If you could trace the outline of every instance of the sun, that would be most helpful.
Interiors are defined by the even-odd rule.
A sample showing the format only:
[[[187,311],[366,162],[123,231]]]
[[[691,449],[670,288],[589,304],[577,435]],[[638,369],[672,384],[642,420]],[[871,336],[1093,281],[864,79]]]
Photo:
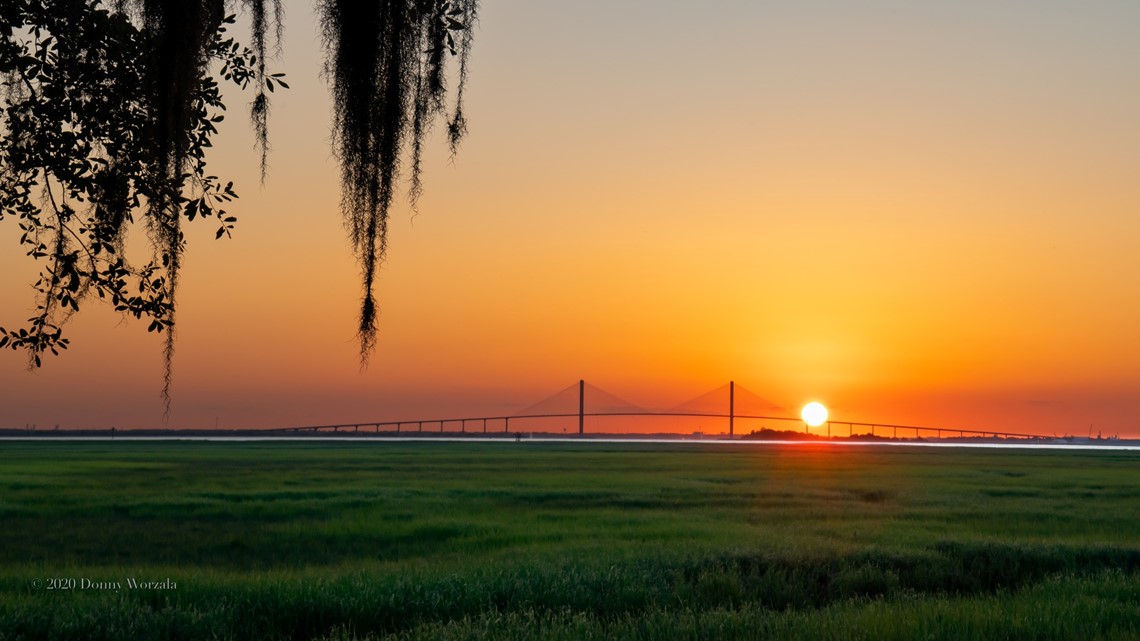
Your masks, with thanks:
[[[801,418],[809,427],[818,427],[827,421],[828,415],[828,411],[826,407],[818,402],[811,402],[804,406],[801,411]]]

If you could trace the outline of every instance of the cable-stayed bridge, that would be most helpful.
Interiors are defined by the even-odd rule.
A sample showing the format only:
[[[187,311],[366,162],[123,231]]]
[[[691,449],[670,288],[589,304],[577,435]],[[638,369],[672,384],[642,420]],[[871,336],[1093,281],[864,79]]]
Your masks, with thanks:
[[[583,380],[579,380],[547,397],[510,415],[391,420],[275,428],[265,431],[278,432],[385,432],[404,433],[444,432],[449,426],[452,432],[471,433],[512,433],[512,420],[515,432],[538,431],[526,427],[544,419],[576,419],[578,435],[587,435],[587,418],[642,417],[719,419],[730,437],[737,436],[737,421],[774,423],[786,430],[803,431],[817,436],[838,437],[868,436],[888,438],[913,437],[954,437],[1048,438],[1041,435],[985,430],[829,420],[813,432],[801,419],[788,410],[738,385],[733,381],[663,411],[652,411],[634,404]]]

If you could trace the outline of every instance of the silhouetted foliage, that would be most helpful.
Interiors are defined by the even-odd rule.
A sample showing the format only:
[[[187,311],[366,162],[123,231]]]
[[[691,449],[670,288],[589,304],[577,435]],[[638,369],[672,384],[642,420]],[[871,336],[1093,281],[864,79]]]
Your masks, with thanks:
[[[87,0],[11,1],[0,16],[0,71],[5,83],[5,108],[0,117],[5,136],[0,153],[0,219],[15,217],[22,231],[20,242],[29,256],[45,264],[34,287],[39,299],[28,327],[0,331],[0,345],[28,351],[32,365],[40,366],[44,352],[57,353],[68,346],[61,327],[92,291],[126,314],[150,320],[148,331],[166,332],[164,398],[169,398],[177,278],[185,243],[181,221],[212,218],[219,222],[217,237],[230,234],[236,220],[222,206],[236,196],[231,184],[206,173],[205,154],[224,109],[217,81],[207,71],[216,61],[223,76],[243,87],[258,79],[253,53],[225,36],[225,28],[234,19],[223,15],[221,2],[179,2],[143,7],[140,22]],[[149,262],[134,265],[125,255],[125,235],[136,214],[142,216],[152,250]]]
[[[68,346],[62,327],[92,290],[124,313],[150,320],[149,331],[166,332],[164,394],[168,412],[177,280],[185,245],[182,219],[215,218],[220,222],[216,237],[229,236],[237,219],[221,207],[236,196],[233,185],[207,173],[205,155],[224,109],[218,81],[225,80],[256,92],[250,110],[265,177],[268,142],[268,95],[278,86],[288,88],[280,73],[270,74],[265,63],[281,40],[283,13],[281,0],[241,0],[250,17],[252,50],[226,37],[226,27],[235,21],[222,0],[115,0],[109,7],[100,0],[6,0],[0,10],[0,74],[5,88],[0,119],[5,141],[0,151],[0,219],[17,218],[26,254],[45,264],[35,288],[38,294],[36,314],[19,330],[0,329],[0,346],[28,350],[32,367]],[[445,54],[459,57],[457,100],[447,124],[452,151],[466,130],[461,101],[478,0],[320,0],[321,27],[328,53],[325,70],[334,96],[334,150],[342,165],[342,210],[363,274],[364,293],[359,328],[363,363],[376,343],[375,275],[386,246],[386,223],[405,146],[411,146],[410,195],[413,203],[420,193],[421,143],[435,117],[446,112]],[[153,257],[140,267],[124,257],[125,234],[137,214],[144,221]]]
[[[367,361],[375,343],[377,311],[374,290],[376,270],[386,250],[387,218],[400,165],[401,151],[411,137],[411,196],[413,203],[421,192],[420,167],[422,141],[435,117],[445,112],[446,85],[444,71],[445,52],[459,57],[459,82],[456,105],[447,125],[453,153],[466,128],[462,105],[467,63],[477,0],[376,0],[364,3],[353,0],[321,0],[320,11],[327,56],[325,70],[331,82],[334,99],[334,147],[342,168],[342,208],[354,248],[362,265],[363,293],[359,329],[362,360]]]

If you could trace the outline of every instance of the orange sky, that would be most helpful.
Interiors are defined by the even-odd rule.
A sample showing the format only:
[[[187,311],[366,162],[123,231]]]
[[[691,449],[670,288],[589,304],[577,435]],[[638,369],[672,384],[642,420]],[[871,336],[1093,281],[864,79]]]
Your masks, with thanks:
[[[439,136],[433,139],[418,216],[402,202],[392,213],[389,257],[380,278],[380,341],[370,369],[360,372],[353,330],[359,294],[357,274],[339,218],[337,168],[329,152],[328,97],[319,70],[319,44],[308,3],[290,2],[283,69],[293,90],[273,96],[270,180],[259,188],[256,153],[236,95],[212,161],[212,172],[238,181],[236,238],[215,243],[210,225],[193,230],[181,290],[172,427],[250,427],[514,412],[582,378],[646,407],[670,407],[732,380],[788,408],[821,399],[837,420],[896,422],[1057,433],[1140,435],[1139,257],[1140,55],[1140,4],[1125,2],[1010,1],[753,3],[543,2],[486,0],[475,42],[469,99],[470,134],[452,163]],[[18,353],[0,352],[0,427],[147,427],[161,423],[158,338],[91,301],[69,327],[73,348],[30,375]],[[15,221],[1,223],[0,325],[12,327],[30,315],[33,266],[17,249]]]

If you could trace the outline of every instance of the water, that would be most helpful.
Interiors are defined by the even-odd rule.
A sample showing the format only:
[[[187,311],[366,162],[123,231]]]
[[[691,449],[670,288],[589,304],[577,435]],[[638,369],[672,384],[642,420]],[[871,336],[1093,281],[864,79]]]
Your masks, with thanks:
[[[790,445],[805,447],[826,445],[858,447],[925,447],[948,448],[1076,450],[1140,451],[1140,443],[1114,445],[1096,444],[1029,443],[977,443],[910,441],[831,441],[703,439],[691,438],[662,439],[658,438],[611,438],[523,437],[520,442],[591,444],[657,444],[676,445],[685,444],[753,446]],[[0,441],[196,441],[223,442],[348,442],[361,443],[414,442],[463,442],[515,444],[515,439],[510,437],[333,437],[309,436],[305,437],[287,436],[173,436],[120,436],[113,438],[106,436],[24,436],[0,437]]]

